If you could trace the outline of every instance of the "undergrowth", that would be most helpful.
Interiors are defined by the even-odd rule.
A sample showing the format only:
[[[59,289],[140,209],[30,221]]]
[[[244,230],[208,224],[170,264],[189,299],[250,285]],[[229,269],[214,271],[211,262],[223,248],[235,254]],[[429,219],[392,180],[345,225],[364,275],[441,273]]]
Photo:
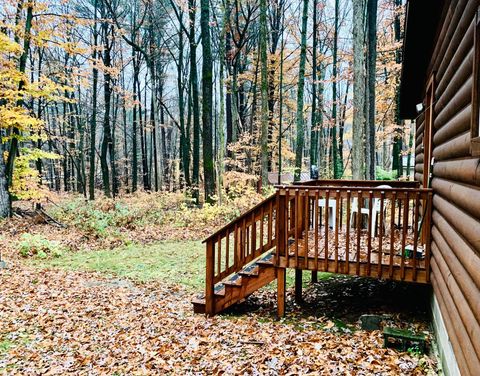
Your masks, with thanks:
[[[25,233],[21,235],[20,239],[17,243],[17,248],[21,256],[26,257],[36,257],[41,258],[54,257],[58,257],[65,253],[68,249],[58,241],[50,240],[44,237],[43,235]]]
[[[116,199],[100,198],[94,201],[87,201],[82,197],[76,196],[62,201],[57,205],[49,207],[49,214],[64,224],[77,228],[90,235],[101,237],[121,234],[122,229],[141,229],[142,227],[155,225],[159,226],[168,224],[180,228],[192,226],[218,226],[233,219],[261,200],[262,196],[252,191],[248,191],[240,195],[230,196],[226,195],[221,203],[205,204],[201,207],[196,207],[192,198],[183,193],[166,192],[150,193],[139,192],[133,195],[124,196]]]
[[[93,201],[87,201],[84,197],[76,195],[59,196],[54,203],[46,207],[47,212],[60,223],[65,224],[65,229],[51,229],[47,232],[42,228],[25,228],[27,233],[47,235],[48,239],[58,240],[72,250],[101,249],[110,249],[132,244],[145,244],[167,240],[200,240],[249,209],[263,199],[263,195],[258,194],[251,188],[238,190],[231,189],[223,194],[221,201],[217,199],[211,204],[196,205],[191,195],[180,192],[158,192],[154,193],[138,192],[134,194],[125,195],[112,199],[100,197]],[[41,257],[53,255],[50,245],[44,244],[40,238],[29,239],[28,237],[21,242],[33,240],[47,250],[40,252]],[[20,246],[22,255],[27,256],[36,255],[36,245]]]

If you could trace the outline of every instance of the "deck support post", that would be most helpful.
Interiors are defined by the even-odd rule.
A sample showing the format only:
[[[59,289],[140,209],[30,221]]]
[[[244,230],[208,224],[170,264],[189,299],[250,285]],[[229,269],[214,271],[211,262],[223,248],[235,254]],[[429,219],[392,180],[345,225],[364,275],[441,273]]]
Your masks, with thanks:
[[[277,268],[277,316],[279,319],[285,316],[286,289],[286,269],[284,268]]]
[[[311,274],[311,283],[317,283],[318,281],[318,272],[316,271],[312,271]]]
[[[301,269],[295,269],[295,302],[298,304],[302,302],[302,275],[303,270]]]
[[[214,245],[212,241],[207,241],[206,248],[206,280],[205,303],[206,303],[205,310],[206,315],[211,317],[215,314],[215,310],[214,275]]]

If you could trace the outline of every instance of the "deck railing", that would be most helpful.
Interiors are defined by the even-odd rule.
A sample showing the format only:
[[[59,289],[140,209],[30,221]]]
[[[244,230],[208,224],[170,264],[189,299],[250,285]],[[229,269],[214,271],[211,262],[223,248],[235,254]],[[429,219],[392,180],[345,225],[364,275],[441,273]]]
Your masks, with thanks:
[[[204,240],[206,244],[206,289],[205,293],[206,307],[206,313],[210,314],[214,313],[214,292],[215,284],[219,282],[231,274],[239,271],[246,265],[276,245],[276,218],[277,214],[276,195],[274,194],[211,235],[211,236]]]
[[[378,186],[383,184],[387,184],[393,188],[419,188],[421,184],[417,181],[391,181],[369,180],[352,180],[330,179],[315,179],[307,181],[295,182],[293,184],[294,186],[325,187],[360,187],[369,188]]]
[[[277,248],[276,261],[278,267],[288,267],[404,280],[429,282],[430,241],[430,225],[432,192],[428,189],[390,187],[378,187],[379,182],[375,181],[369,187],[349,186],[310,186],[300,185],[285,187],[278,187],[277,196],[278,217],[277,224]]]

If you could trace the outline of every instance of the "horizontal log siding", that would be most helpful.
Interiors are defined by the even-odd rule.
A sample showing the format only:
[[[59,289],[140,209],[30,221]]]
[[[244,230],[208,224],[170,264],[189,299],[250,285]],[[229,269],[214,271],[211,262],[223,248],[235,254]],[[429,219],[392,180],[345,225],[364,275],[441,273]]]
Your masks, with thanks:
[[[431,73],[435,71],[435,100],[433,116],[433,147],[432,154],[435,159],[432,184],[434,191],[432,223],[432,283],[462,375],[474,375],[480,368],[480,188],[480,159],[472,157],[470,153],[471,105],[472,98],[475,15],[480,1],[457,0],[447,2],[449,9],[444,11],[444,19],[440,28],[431,61],[427,82]],[[424,125],[423,118],[418,118],[417,124],[415,171],[415,179],[422,181],[423,167],[423,149],[421,145]]]

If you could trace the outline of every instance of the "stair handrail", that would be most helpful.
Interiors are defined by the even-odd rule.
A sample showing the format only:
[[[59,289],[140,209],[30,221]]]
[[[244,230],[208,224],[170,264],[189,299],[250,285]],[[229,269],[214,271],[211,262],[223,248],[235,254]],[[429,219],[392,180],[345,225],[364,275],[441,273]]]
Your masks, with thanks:
[[[227,229],[231,227],[236,223],[240,221],[244,218],[249,215],[254,211],[262,206],[263,206],[270,201],[274,201],[275,197],[276,197],[276,193],[274,193],[258,203],[254,206],[245,212],[241,214],[222,227],[221,227],[202,241],[202,243],[205,243],[210,240],[217,237],[218,235],[222,233]]]

